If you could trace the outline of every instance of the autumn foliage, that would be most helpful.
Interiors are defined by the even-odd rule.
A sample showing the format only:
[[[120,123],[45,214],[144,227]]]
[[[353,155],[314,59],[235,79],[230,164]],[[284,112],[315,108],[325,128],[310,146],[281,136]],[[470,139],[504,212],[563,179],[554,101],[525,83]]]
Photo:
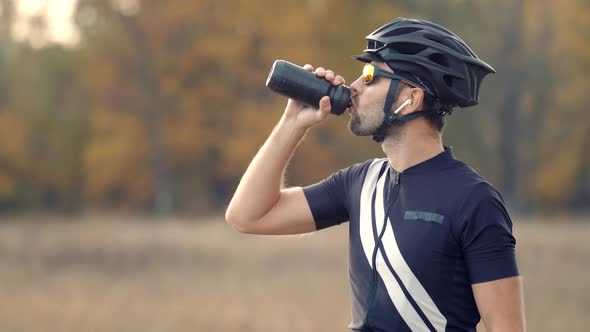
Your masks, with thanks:
[[[590,201],[590,155],[586,146],[590,141],[589,114],[584,110],[590,102],[586,89],[590,72],[589,3],[579,0],[565,2],[504,0],[491,2],[450,1],[397,1],[345,2],[333,0],[306,1],[154,0],[130,1],[79,0],[74,16],[80,33],[80,42],[72,48],[49,43],[40,48],[11,39],[8,31],[14,16],[10,0],[2,0],[0,39],[0,208],[8,211],[29,208],[71,212],[85,208],[111,208],[158,212],[209,213],[222,210],[248,163],[282,114],[286,100],[266,90],[264,83],[275,58],[330,67],[352,82],[362,67],[349,57],[362,51],[365,36],[380,25],[399,16],[425,18],[447,26],[467,41],[479,56],[499,71],[484,81],[480,106],[456,112],[448,119],[444,143],[454,146],[456,156],[467,161],[503,191],[510,206],[523,211],[550,211],[587,208]],[[382,155],[381,149],[368,138],[357,138],[347,132],[345,115],[311,131],[290,164],[286,182],[292,185],[308,185],[347,165]],[[43,26],[42,16],[32,23]]]

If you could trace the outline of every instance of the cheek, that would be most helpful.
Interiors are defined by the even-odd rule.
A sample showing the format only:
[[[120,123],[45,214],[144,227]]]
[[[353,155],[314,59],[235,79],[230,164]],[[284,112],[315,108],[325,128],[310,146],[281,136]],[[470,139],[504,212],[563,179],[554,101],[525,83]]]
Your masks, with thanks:
[[[363,113],[373,113],[377,111],[382,111],[384,104],[383,96],[379,92],[374,90],[368,89],[365,93],[361,102],[362,108]]]

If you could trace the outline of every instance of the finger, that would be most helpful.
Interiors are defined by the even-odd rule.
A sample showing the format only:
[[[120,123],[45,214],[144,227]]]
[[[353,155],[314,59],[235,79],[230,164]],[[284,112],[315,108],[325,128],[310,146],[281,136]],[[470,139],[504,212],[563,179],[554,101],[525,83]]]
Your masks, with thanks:
[[[331,81],[332,80],[335,78],[335,75],[333,71],[328,69],[327,71],[326,69],[326,73],[325,77],[326,79]]]
[[[313,66],[309,64],[306,64],[302,67],[308,71],[312,72],[314,71],[314,67]]]
[[[336,76],[332,82],[333,85],[340,85],[345,83],[345,79],[341,76],[340,75],[336,75]]]
[[[324,68],[322,67],[318,67],[315,71],[315,72],[318,77],[325,77],[325,75],[326,73]]]
[[[320,113],[325,113],[326,115],[329,114],[331,110],[331,106],[330,99],[328,96],[325,96],[320,99],[319,106]]]

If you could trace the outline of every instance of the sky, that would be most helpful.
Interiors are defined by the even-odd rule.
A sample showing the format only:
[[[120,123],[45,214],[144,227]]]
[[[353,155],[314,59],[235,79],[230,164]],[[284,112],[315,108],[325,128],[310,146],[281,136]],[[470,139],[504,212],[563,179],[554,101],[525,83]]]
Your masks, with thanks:
[[[17,10],[20,17],[13,27],[13,37],[19,40],[30,40],[33,46],[43,46],[38,44],[44,44],[46,40],[30,35],[30,29],[27,23],[27,18],[43,12],[47,14],[47,20],[49,27],[49,31],[46,37],[50,41],[65,44],[75,44],[79,38],[75,25],[73,24],[72,17],[77,0],[17,0]]]

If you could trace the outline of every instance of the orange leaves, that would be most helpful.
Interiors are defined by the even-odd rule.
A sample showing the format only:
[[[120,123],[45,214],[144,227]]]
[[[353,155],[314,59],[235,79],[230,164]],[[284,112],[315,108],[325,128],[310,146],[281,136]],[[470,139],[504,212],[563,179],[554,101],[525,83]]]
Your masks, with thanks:
[[[125,192],[132,202],[136,202],[146,198],[146,193],[152,192],[152,181],[149,169],[150,159],[144,131],[137,115],[132,113],[100,110],[93,113],[90,122],[90,131],[92,139],[85,148],[83,156],[83,165],[86,171],[86,181],[85,192],[92,201],[100,201],[104,199],[104,195],[116,191]]]
[[[364,37],[384,22],[399,16],[426,18],[447,25],[470,43],[478,55],[498,68],[498,73],[484,83],[479,109],[459,111],[450,118],[446,141],[493,182],[499,182],[501,158],[489,152],[497,151],[498,141],[506,135],[521,146],[522,186],[539,201],[563,206],[569,199],[565,193],[574,188],[588,161],[584,150],[589,130],[585,105],[589,105],[587,86],[590,55],[585,2],[528,1],[523,4],[522,55],[518,60],[524,75],[515,78],[506,63],[512,60],[504,54],[506,16],[513,3],[509,0],[498,3],[441,2],[436,4],[422,1],[395,5],[387,1],[343,3],[335,0],[168,0],[79,0],[78,10],[82,41],[78,48],[33,50],[17,44],[0,45],[0,141],[0,197],[16,190],[14,184],[30,182],[23,191],[59,191],[59,197],[86,195],[87,204],[110,203],[125,207],[147,207],[163,187],[170,187],[178,206],[219,207],[232,192],[234,184],[280,118],[287,100],[268,91],[264,83],[274,59],[285,59],[300,65],[307,63],[332,69],[352,83],[362,66],[349,57],[365,48]],[[350,136],[346,127],[347,116],[329,118],[325,125],[312,129],[292,160],[288,173],[291,185],[306,185],[352,163],[383,155],[380,147],[369,139]],[[520,113],[523,133],[507,133],[498,120],[502,105],[506,92],[518,89],[523,108],[506,110]]]

